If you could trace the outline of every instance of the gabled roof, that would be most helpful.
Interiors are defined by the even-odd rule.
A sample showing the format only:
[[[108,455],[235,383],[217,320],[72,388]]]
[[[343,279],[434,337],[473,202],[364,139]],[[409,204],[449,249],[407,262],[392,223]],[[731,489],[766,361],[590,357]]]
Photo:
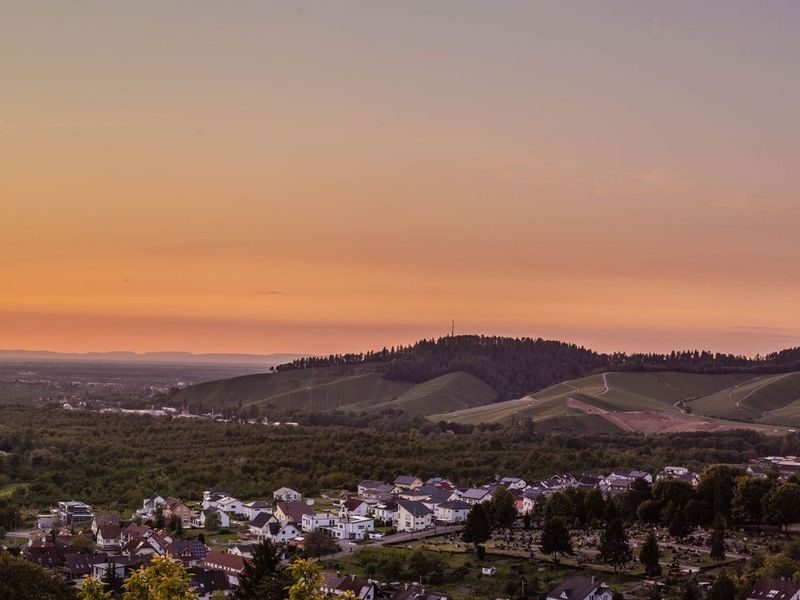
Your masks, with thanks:
[[[122,534],[131,538],[132,539],[137,539],[143,537],[147,532],[151,531],[150,527],[144,525],[140,525],[135,523],[131,523],[126,527],[122,530]]]
[[[106,539],[115,539],[120,537],[121,531],[119,525],[113,524],[99,526],[98,531],[99,535]]]
[[[202,560],[206,557],[208,549],[203,543],[198,540],[174,540],[168,545],[167,552],[177,558],[190,558],[194,560]]]
[[[254,527],[261,529],[268,523],[275,520],[274,516],[268,513],[260,513],[249,522],[249,526]]]
[[[357,510],[361,505],[366,503],[362,499],[350,497],[342,505],[343,508],[349,511]]]
[[[411,586],[407,586],[407,588],[398,591],[392,596],[392,600],[450,600],[450,597],[444,594],[427,590],[417,584],[411,584]]]
[[[431,494],[427,502],[429,504],[440,504],[448,502],[451,497],[453,496],[453,492],[449,490],[437,490],[435,493]]]
[[[64,554],[64,563],[63,567],[66,572],[72,575],[83,575],[91,573],[93,564],[107,560],[108,555],[104,553],[93,554],[85,553]]]
[[[301,523],[303,514],[313,514],[314,511],[304,502],[300,501],[295,502],[277,502],[277,509],[288,517],[290,521],[297,523]]]
[[[768,600],[787,600],[800,591],[800,583],[785,580],[775,579],[762,579],[755,584],[747,594],[747,599]]]
[[[207,554],[203,563],[207,568],[221,570],[229,570],[237,572],[241,572],[244,568],[245,562],[241,556],[210,550]]]
[[[103,525],[119,525],[120,521],[119,515],[111,513],[101,513],[94,515],[94,520],[95,524],[99,527]]]
[[[547,593],[548,598],[557,598],[565,600],[583,600],[592,593],[595,593],[601,589],[605,589],[605,585],[594,577],[585,575],[577,574],[567,578],[560,584]]]
[[[437,506],[441,509],[464,510],[470,510],[472,506],[460,500],[450,500],[452,501],[443,502]]]
[[[470,488],[460,494],[461,498],[465,498],[477,500],[480,500],[490,493],[490,490],[481,488]]]
[[[405,475],[397,476],[393,483],[396,485],[410,485],[416,481],[418,481],[417,477]]]
[[[341,592],[351,591],[357,598],[361,596],[362,589],[375,586],[371,581],[359,578],[353,575],[339,575],[335,573],[322,573],[323,581],[323,587]]]
[[[414,516],[423,516],[427,515],[432,514],[432,510],[421,502],[417,501],[399,501],[398,503],[399,507],[405,510],[410,513]]]
[[[376,489],[386,484],[383,482],[375,480],[363,480],[359,483],[359,487],[367,489]]]
[[[191,579],[191,583],[193,590],[203,595],[212,593],[217,590],[226,590],[230,588],[227,576],[220,571],[214,570],[206,570],[199,566],[189,567],[189,572]]]

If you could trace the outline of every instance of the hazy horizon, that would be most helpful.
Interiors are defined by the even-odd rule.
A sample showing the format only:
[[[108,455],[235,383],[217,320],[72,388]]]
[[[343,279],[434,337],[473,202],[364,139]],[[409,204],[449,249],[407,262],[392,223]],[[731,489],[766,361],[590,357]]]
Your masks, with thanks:
[[[272,2],[55,2],[7,3],[0,8],[4,92],[0,110],[0,346],[69,352],[166,351],[269,354],[299,349],[314,354],[365,350],[446,335],[454,318],[456,331],[565,340],[603,352],[699,349],[754,355],[800,345],[799,217],[800,85],[795,62],[800,53],[800,4],[784,0],[769,3],[609,0],[589,3],[363,2],[354,0],[302,6]]]

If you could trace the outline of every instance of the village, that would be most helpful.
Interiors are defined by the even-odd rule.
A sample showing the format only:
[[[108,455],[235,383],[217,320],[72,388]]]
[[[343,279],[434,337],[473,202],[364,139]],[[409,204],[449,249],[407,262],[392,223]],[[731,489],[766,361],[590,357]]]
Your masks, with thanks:
[[[532,597],[563,600],[610,600],[618,598],[648,598],[670,582],[694,578],[700,588],[709,586],[720,568],[739,565],[774,542],[776,533],[730,528],[724,532],[723,557],[713,557],[713,530],[699,526],[677,535],[671,527],[654,529],[636,522],[627,531],[633,553],[612,569],[601,557],[602,532],[595,528],[572,526],[566,534],[569,552],[545,552],[541,522],[556,500],[576,493],[617,500],[663,482],[679,482],[685,488],[698,488],[702,475],[683,467],[668,467],[657,473],[617,470],[604,474],[557,474],[546,480],[531,482],[512,476],[498,477],[477,487],[460,486],[444,477],[422,479],[412,475],[398,475],[393,481],[363,480],[351,491],[336,491],[309,499],[287,486],[274,490],[268,499],[239,499],[232,490],[206,489],[202,501],[192,502],[153,493],[133,513],[122,514],[97,510],[80,500],[66,500],[36,516],[34,529],[9,533],[10,549],[19,551],[25,559],[61,574],[78,587],[87,576],[118,583],[157,555],[170,557],[187,567],[194,589],[201,599],[234,591],[257,545],[265,540],[280,547],[286,563],[298,555],[319,560],[324,569],[322,593],[335,597],[352,591],[360,599],[443,600],[472,597]],[[402,580],[402,573],[381,572],[372,565],[376,553],[391,550],[435,554],[439,578],[421,572],[414,580]],[[463,530],[473,510],[491,506],[493,499],[506,494],[513,498],[513,515],[506,527],[496,527],[474,547]],[[763,457],[743,466],[749,479],[786,478],[800,468],[797,457]],[[795,598],[800,591],[800,583],[769,579],[756,582],[747,598]],[[635,558],[653,530],[659,547],[656,572],[642,566]],[[448,567],[461,576],[453,583],[440,573]],[[790,595],[763,595],[774,589]]]

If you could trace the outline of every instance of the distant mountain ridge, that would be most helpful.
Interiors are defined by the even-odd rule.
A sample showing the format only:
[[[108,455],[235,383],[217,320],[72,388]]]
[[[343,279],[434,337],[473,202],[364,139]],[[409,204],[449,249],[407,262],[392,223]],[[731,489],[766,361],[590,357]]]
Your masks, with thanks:
[[[277,353],[264,355],[228,353],[206,353],[196,354],[188,352],[174,351],[165,351],[138,353],[130,351],[93,352],[81,353],[67,353],[48,351],[13,349],[0,349],[0,360],[61,361],[107,361],[130,362],[156,362],[194,364],[224,364],[273,366],[294,360],[305,355],[288,353]]]

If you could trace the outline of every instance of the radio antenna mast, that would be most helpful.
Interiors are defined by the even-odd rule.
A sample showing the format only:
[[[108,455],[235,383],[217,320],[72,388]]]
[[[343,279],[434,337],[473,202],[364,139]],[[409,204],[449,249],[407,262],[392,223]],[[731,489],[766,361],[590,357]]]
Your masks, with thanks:
[[[454,337],[454,319],[451,323],[451,337]]]

